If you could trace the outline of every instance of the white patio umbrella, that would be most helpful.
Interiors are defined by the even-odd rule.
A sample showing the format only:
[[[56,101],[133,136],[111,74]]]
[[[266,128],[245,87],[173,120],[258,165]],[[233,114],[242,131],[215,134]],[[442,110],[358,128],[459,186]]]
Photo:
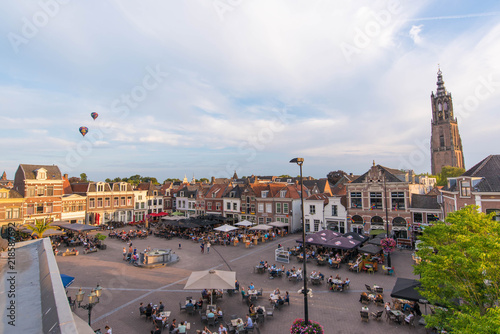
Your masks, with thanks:
[[[266,230],[270,230],[274,227],[272,226],[271,226],[263,224],[259,224],[259,225],[254,226],[248,229],[251,230],[259,230],[263,231]]]
[[[244,221],[239,222],[234,225],[239,226],[243,226],[248,227],[254,225],[253,223],[247,220],[242,220]]]
[[[200,271],[192,272],[184,288],[186,290],[209,289],[235,289],[236,273],[237,272],[229,271],[211,270],[205,271]],[[211,302],[213,305],[213,293],[210,298],[212,298]]]
[[[282,222],[278,221],[274,221],[276,222],[272,222],[268,224],[268,225],[276,227],[287,227],[290,225],[287,223]]]
[[[227,232],[235,230],[238,230],[238,228],[227,224],[225,224],[219,227],[215,228],[214,229],[214,230],[223,232]]]

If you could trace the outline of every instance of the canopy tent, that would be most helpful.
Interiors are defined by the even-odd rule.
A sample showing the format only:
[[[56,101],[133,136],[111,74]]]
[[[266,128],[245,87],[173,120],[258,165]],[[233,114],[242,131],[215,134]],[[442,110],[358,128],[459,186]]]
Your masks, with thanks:
[[[100,226],[96,226],[83,224],[76,223],[74,224],[62,223],[54,223],[50,225],[61,227],[59,228],[75,231],[81,232],[85,231],[96,230],[101,228]]]
[[[349,238],[349,239],[353,239],[361,242],[362,243],[366,242],[369,238],[369,237],[353,232],[350,232],[343,234],[343,236]]]
[[[158,213],[153,213],[146,215],[148,216],[155,217],[159,217],[168,216],[168,213],[164,212],[160,212]]]
[[[327,247],[339,249],[346,250],[352,249],[357,247],[362,243],[359,241],[355,240],[340,236],[341,237],[334,238],[329,240],[324,246]]]
[[[264,224],[261,224],[254,226],[248,229],[251,230],[258,230],[263,231],[270,230],[274,227]]]
[[[231,271],[209,270],[207,271],[200,271],[192,272],[183,290],[211,289],[235,289],[236,272]]]
[[[367,244],[377,245],[380,246],[381,242],[382,239],[380,238],[375,238],[368,240]]]
[[[382,248],[379,246],[371,244],[368,244],[358,249],[360,253],[377,254],[381,253],[382,252]]]
[[[305,242],[306,240],[306,244],[311,245],[326,246],[331,239],[336,238],[341,236],[341,234],[340,233],[329,230],[323,230],[315,233],[306,235]],[[302,237],[301,239],[297,239],[296,242],[302,243]]]
[[[69,276],[64,274],[60,274],[60,275],[64,288],[66,288],[72,284],[74,282],[75,278],[76,277]]]
[[[173,213],[172,212],[172,216],[184,216],[184,212],[177,211]]]
[[[394,298],[405,299],[405,300],[421,302],[425,299],[420,295],[420,293],[414,288],[420,287],[421,283],[414,279],[401,278],[397,278],[396,282],[390,296]]]
[[[371,235],[380,236],[378,235],[384,234],[382,237],[381,235],[382,238],[385,237],[385,233],[386,231],[383,229],[371,229],[369,233]]]
[[[247,227],[255,225],[253,223],[247,220],[243,220],[243,221],[236,223],[235,226],[243,226]]]
[[[227,224],[225,224],[216,228],[214,228],[214,230],[224,232],[230,232],[228,231],[238,230],[238,228]]]
[[[276,222],[272,222],[267,225],[271,225],[270,226],[281,228],[279,227],[289,227],[289,224],[287,223],[282,222],[278,221],[274,221]]]

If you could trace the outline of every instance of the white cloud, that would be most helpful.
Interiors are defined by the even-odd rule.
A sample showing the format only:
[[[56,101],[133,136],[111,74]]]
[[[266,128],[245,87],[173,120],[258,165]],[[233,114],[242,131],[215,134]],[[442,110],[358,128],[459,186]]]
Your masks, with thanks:
[[[419,34],[423,31],[422,30],[423,25],[412,25],[411,30],[410,28],[409,34],[414,43],[417,44],[417,45],[422,43],[422,38]]]

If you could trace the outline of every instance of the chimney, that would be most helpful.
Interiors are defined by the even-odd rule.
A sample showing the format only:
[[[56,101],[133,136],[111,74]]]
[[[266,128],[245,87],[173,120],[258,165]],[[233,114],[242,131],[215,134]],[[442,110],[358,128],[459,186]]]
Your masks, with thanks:
[[[63,179],[68,180],[68,174],[64,174],[63,177]]]
[[[213,175],[211,178],[211,184],[215,184],[215,178]]]

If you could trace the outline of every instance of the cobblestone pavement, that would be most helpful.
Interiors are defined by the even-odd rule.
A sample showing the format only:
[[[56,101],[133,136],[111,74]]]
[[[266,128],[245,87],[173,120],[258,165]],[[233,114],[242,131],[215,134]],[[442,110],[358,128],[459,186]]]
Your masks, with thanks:
[[[237,278],[241,285],[247,287],[252,281],[257,288],[263,288],[264,292],[257,305],[269,306],[268,294],[276,288],[291,293],[290,306],[286,305],[272,317],[268,317],[260,329],[260,333],[273,333],[282,334],[289,333],[289,329],[294,319],[304,317],[303,295],[297,292],[303,286],[302,282],[290,282],[285,278],[270,279],[268,275],[254,273],[253,268],[261,260],[267,260],[270,264],[274,263],[274,252],[280,242],[285,248],[294,246],[299,235],[295,234],[269,242],[257,245],[247,249],[241,243],[237,246],[212,246],[209,254],[201,254],[199,244],[188,240],[174,239],[168,240],[151,236],[144,240],[133,240],[133,246],[140,250],[148,248],[171,249],[180,256],[180,261],[170,266],[151,269],[135,267],[122,260],[122,251],[126,243],[115,239],[106,239],[107,250],[85,255],[81,254],[75,257],[57,257],[60,272],[77,278],[68,289],[68,295],[73,297],[81,286],[87,293],[99,283],[103,288],[103,293],[98,304],[92,309],[92,327],[104,329],[107,324],[112,328],[114,334],[129,333],[149,333],[153,328],[152,323],[139,316],[139,302],[157,304],[160,300],[166,305],[165,309],[172,312],[170,319],[177,319],[177,323],[187,320],[191,325],[190,334],[202,328],[199,315],[189,315],[179,310],[179,302],[184,301],[186,296],[200,297],[200,291],[188,291],[183,288],[191,272],[210,269],[230,270],[237,271]],[[365,289],[365,284],[377,284],[384,288],[384,298],[388,300],[397,277],[413,278],[412,269],[411,251],[395,251],[392,256],[392,263],[396,269],[396,276],[385,275],[380,271],[373,274],[349,272],[344,264],[339,270],[318,266],[312,262],[307,265],[307,271],[319,270],[327,277],[338,274],[344,279],[347,275],[351,280],[350,289],[344,292],[333,292],[327,289],[326,285],[312,286],[314,296],[309,299],[309,318],[320,323],[325,329],[325,333],[368,333],[373,334],[410,333],[425,333],[425,329],[417,324],[414,328],[387,322],[384,318],[380,321],[361,322],[359,296]],[[234,314],[244,319],[248,309],[240,295],[230,296],[226,294],[218,304],[223,309],[225,322]],[[84,320],[88,319],[87,311],[76,308],[75,313]],[[298,267],[302,265],[293,257],[287,267]],[[384,308],[369,304],[370,313]],[[183,243],[182,248],[178,249],[179,242]]]

